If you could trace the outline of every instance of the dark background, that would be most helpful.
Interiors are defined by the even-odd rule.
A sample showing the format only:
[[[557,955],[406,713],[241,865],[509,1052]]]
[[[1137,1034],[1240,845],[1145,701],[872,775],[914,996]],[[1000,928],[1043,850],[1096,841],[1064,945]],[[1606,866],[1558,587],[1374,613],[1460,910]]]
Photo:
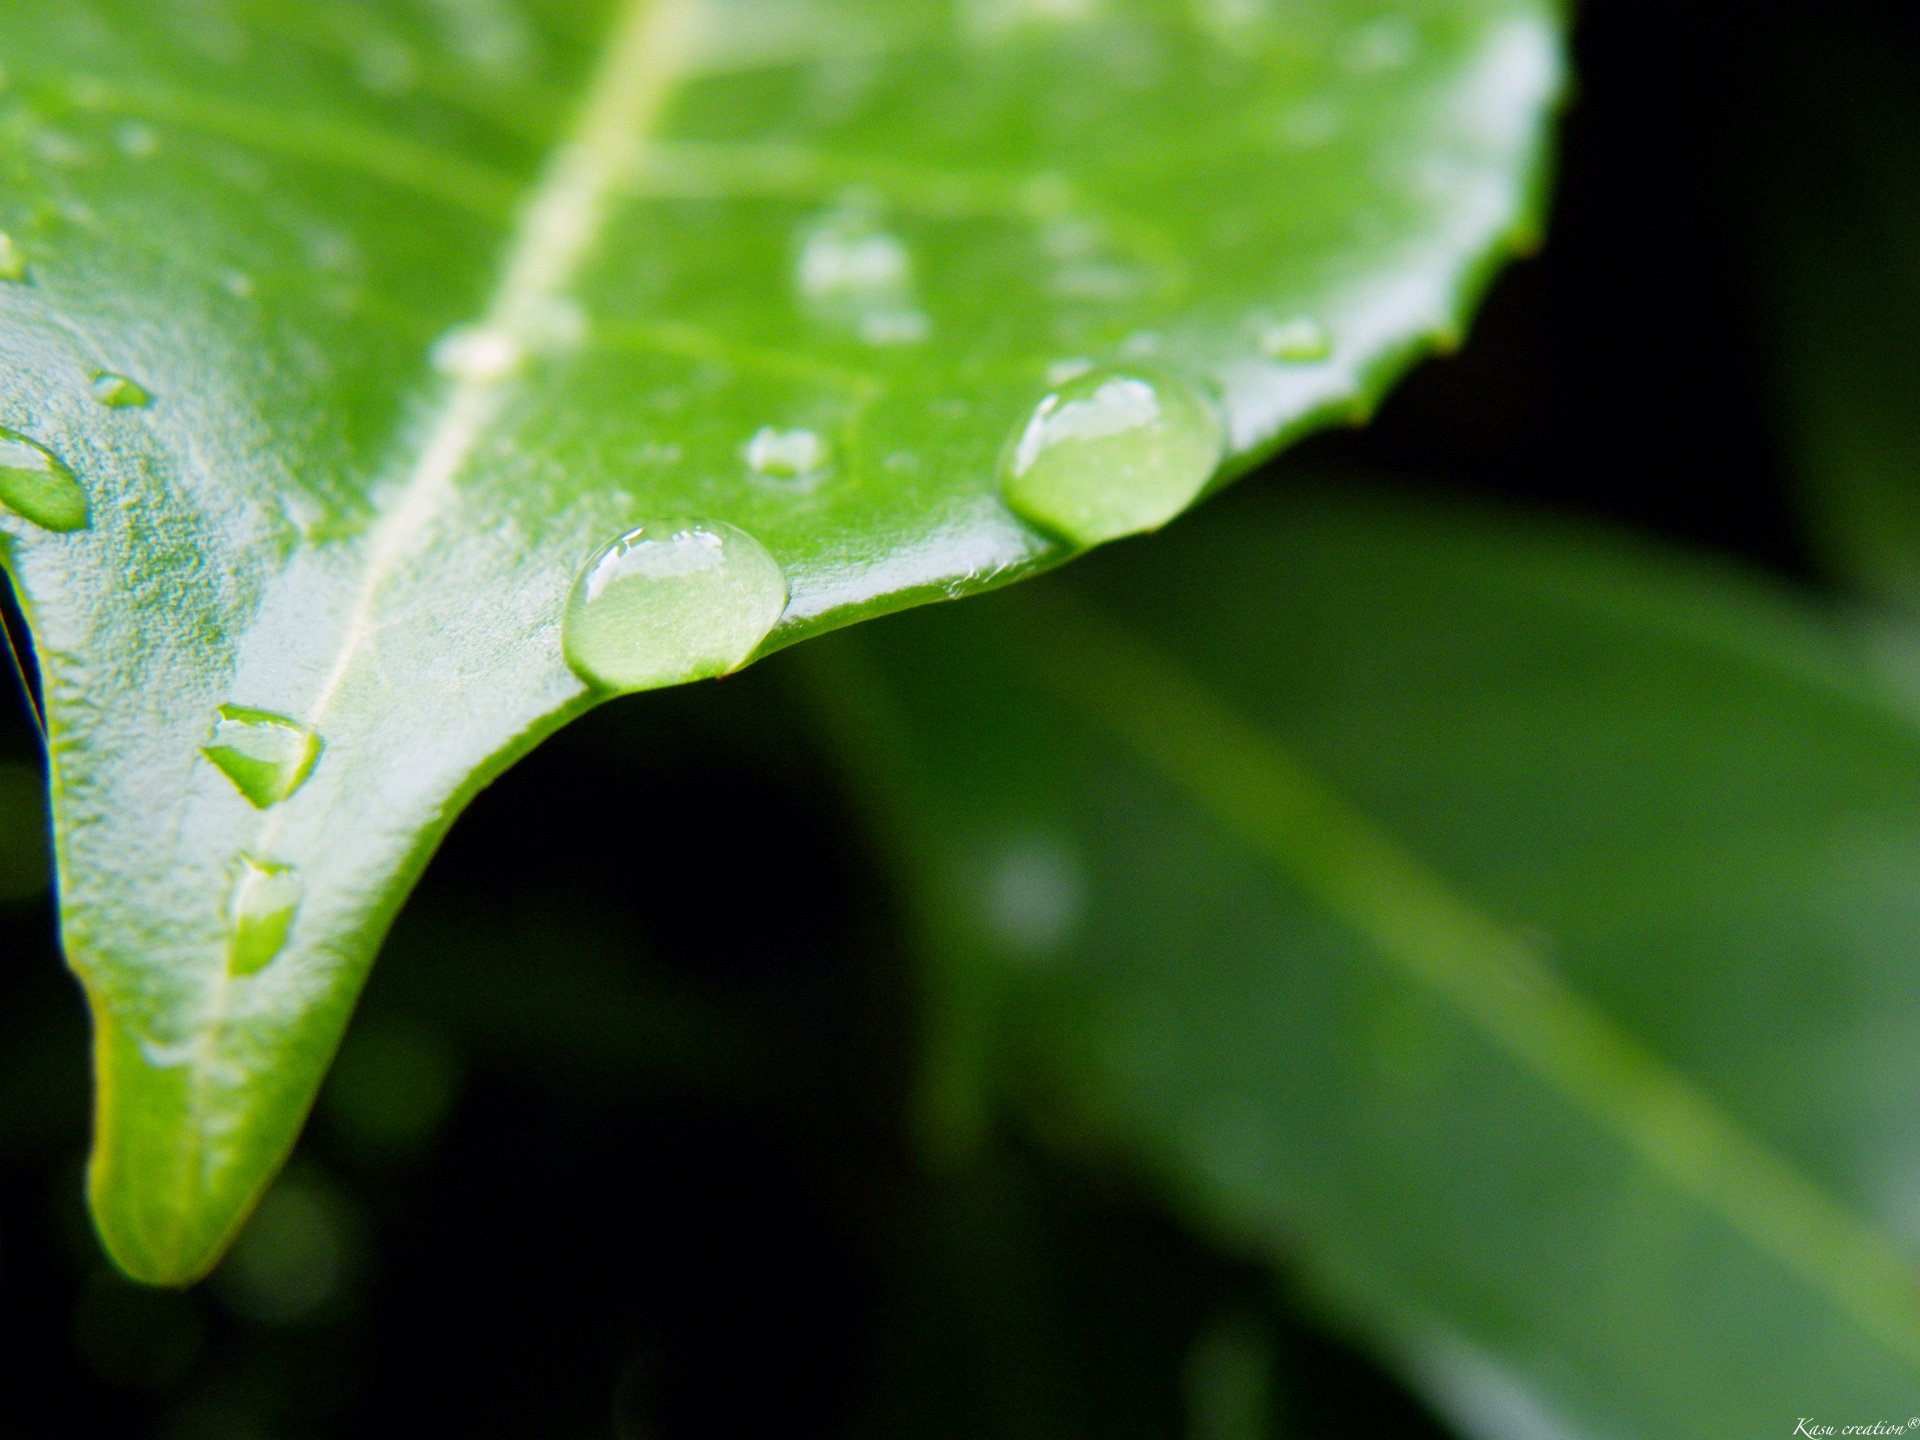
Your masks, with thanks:
[[[981,1171],[928,1175],[906,1138],[915,997],[885,870],[825,757],[795,735],[779,660],[724,684],[613,704],[553,740],[472,806],[399,924],[301,1150],[240,1248],[210,1284],[188,1294],[140,1291],[115,1279],[90,1236],[80,1198],[89,1084],[83,1006],[57,955],[51,900],[37,866],[0,849],[0,1381],[0,1436],[242,1439],[416,1433],[470,1437],[1169,1437],[1185,1433],[1183,1388],[1198,1366],[1264,1372],[1278,1433],[1439,1435],[1415,1401],[1260,1274],[1184,1235],[1125,1179],[1052,1160],[1015,1135]],[[1321,437],[1213,503],[1253,508],[1297,466],[1364,466],[1427,488],[1602,516],[1819,585],[1775,388],[1765,238],[1809,141],[1806,105],[1845,111],[1855,76],[1824,58],[1849,37],[1920,91],[1920,21],[1908,0],[1807,5],[1617,0],[1587,7],[1578,45],[1580,79],[1547,248],[1500,281],[1462,354],[1421,369],[1365,432]],[[37,753],[22,705],[0,704],[0,839],[34,806]],[[750,853],[740,835],[778,837]],[[631,804],[636,824],[603,824]]]

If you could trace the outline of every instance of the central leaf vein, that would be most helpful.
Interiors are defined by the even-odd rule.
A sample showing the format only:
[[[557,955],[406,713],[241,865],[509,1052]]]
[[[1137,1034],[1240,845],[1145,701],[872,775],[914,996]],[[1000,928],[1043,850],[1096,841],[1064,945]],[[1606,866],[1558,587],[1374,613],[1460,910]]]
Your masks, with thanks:
[[[674,93],[694,29],[700,0],[625,0],[609,33],[603,60],[591,78],[577,122],[556,146],[505,250],[499,281],[477,326],[509,345],[531,348],[553,303],[564,296],[604,231],[605,211]],[[458,477],[499,415],[509,395],[509,376],[485,375],[455,379],[403,484],[369,532],[367,555],[354,603],[329,668],[303,718],[316,730],[323,727],[350,674],[376,643],[380,595],[455,495]],[[197,1050],[195,1109],[203,1111],[231,1001],[231,976],[223,964]],[[265,822],[258,838],[258,853],[269,855],[284,820],[278,811]],[[202,1154],[202,1175],[217,1163],[210,1149]]]

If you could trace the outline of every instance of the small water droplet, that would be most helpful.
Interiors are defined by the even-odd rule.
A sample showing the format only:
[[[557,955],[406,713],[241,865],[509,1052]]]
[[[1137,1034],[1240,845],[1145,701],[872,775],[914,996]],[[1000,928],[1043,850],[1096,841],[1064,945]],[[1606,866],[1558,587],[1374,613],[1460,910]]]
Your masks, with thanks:
[[[373,36],[364,43],[355,57],[356,72],[362,84],[371,92],[387,96],[401,95],[413,90],[419,83],[419,58],[408,44],[389,36]]]
[[[922,311],[909,308],[871,310],[859,316],[856,328],[863,342],[878,347],[919,344],[931,337],[932,319]]]
[[[847,207],[817,218],[801,232],[796,283],[804,303],[816,316],[876,347],[923,343],[931,335],[932,320],[916,302],[914,266],[906,244],[863,208]]]
[[[986,930],[1010,958],[1036,962],[1050,958],[1070,941],[1085,912],[1087,881],[1084,863],[1072,847],[1051,834],[1014,835],[989,855],[982,878],[982,911]]]
[[[274,712],[233,705],[221,705],[211,739],[202,752],[256,808],[266,809],[287,799],[302,787],[317,763],[324,745],[316,731]]]
[[[911,288],[913,267],[906,247],[898,237],[878,227],[858,212],[825,217],[807,231],[800,248],[798,280],[802,292],[813,301],[829,301],[851,296],[895,295]]]
[[[1419,41],[1418,31],[1411,20],[1400,16],[1391,16],[1366,25],[1356,32],[1346,46],[1344,60],[1349,72],[1358,75],[1375,75],[1405,68],[1417,56]]]
[[[235,880],[228,907],[229,925],[228,969],[233,975],[246,976],[261,971],[279,955],[286,945],[305,889],[295,866],[260,860],[244,854],[237,858],[234,868]]]
[[[1003,467],[1002,493],[1016,513],[1081,545],[1091,545],[1159,527],[1190,505],[1218,468],[1224,449],[1223,427],[1213,407],[1192,385],[1156,372],[1102,367],[1064,383],[1041,401],[1011,447]]]
[[[115,144],[123,154],[133,158],[142,158],[152,155],[158,147],[158,137],[151,126],[141,122],[129,121],[116,127],[114,133]]]
[[[238,299],[251,299],[256,293],[256,282],[252,276],[242,271],[231,270],[221,276],[220,284],[227,293]]]
[[[144,408],[152,402],[152,394],[137,382],[126,376],[114,372],[102,371],[95,374],[91,383],[91,393],[99,403],[110,408]]]
[[[431,353],[432,364],[443,374],[474,384],[496,383],[513,375],[524,361],[524,350],[513,337],[501,331],[481,326],[463,325],[450,330],[435,343]]]
[[[340,232],[326,229],[315,229],[306,238],[306,249],[312,263],[317,269],[337,273],[352,270],[360,260],[359,251],[353,240]]]
[[[532,344],[541,352],[561,352],[578,349],[585,343],[589,332],[589,322],[586,310],[579,300],[572,296],[555,296],[544,300],[531,318]]]
[[[85,492],[68,467],[51,450],[26,436],[0,426],[0,503],[21,517],[53,531],[68,532],[84,528],[88,522],[88,506]]]
[[[25,283],[28,278],[28,268],[24,253],[8,233],[0,231],[0,282]]]
[[[1288,111],[1279,118],[1274,128],[1275,139],[1293,149],[1310,150],[1325,146],[1341,136],[1347,127],[1340,112],[1331,102],[1315,99]]]
[[[781,429],[769,426],[756,431],[747,444],[745,454],[749,466],[760,475],[783,480],[800,480],[816,478],[826,471],[832,459],[831,446],[825,438],[810,429]]]
[[[756,539],[731,525],[688,518],[644,523],[596,552],[575,582],[565,614],[562,639],[569,664],[587,683],[616,692],[631,692],[725,674],[746,663],[780,618],[789,598],[787,581],[777,562]]]
[[[1258,343],[1262,353],[1270,359],[1289,364],[1316,363],[1327,359],[1333,352],[1333,339],[1327,327],[1312,317],[1298,316],[1284,320],[1263,324],[1259,329]]]
[[[49,127],[42,127],[32,132],[29,142],[35,155],[46,164],[64,169],[77,169],[92,164],[96,158],[96,152],[89,146],[59,130]],[[85,96],[75,96],[79,103],[86,104]]]

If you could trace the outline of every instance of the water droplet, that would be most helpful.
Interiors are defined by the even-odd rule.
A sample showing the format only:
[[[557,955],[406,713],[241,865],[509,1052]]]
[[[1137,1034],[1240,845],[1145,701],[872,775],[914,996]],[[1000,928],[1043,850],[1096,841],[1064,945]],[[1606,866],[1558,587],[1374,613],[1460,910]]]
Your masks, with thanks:
[[[1057,837],[1044,833],[1012,836],[988,857],[982,880],[982,907],[986,930],[1010,958],[1036,962],[1050,958],[1072,939],[1086,908],[1087,877],[1084,863],[1073,848]]]
[[[513,375],[524,361],[524,350],[513,337],[501,331],[480,326],[459,326],[447,332],[434,345],[431,354],[432,363],[442,374],[474,384],[496,383]]]
[[[599,550],[588,562],[575,583],[565,614],[563,640],[567,661],[586,682],[613,691],[630,692],[725,674],[745,663],[783,615],[789,596],[787,581],[777,562],[755,538],[732,526],[707,520],[673,519],[646,523]]]
[[[1098,368],[1065,383],[1042,400],[1010,449],[1003,467],[1002,494],[1020,515],[1081,545],[1091,545],[1158,527],[1184,510],[1212,477],[1223,456],[1224,434],[1215,410],[1194,387],[1171,377],[1141,369]]]
[[[235,881],[229,904],[230,931],[227,965],[231,974],[242,976],[253,975],[266,967],[285,949],[305,888],[295,867],[240,855],[234,864]]]
[[[0,282],[23,283],[29,278],[25,255],[9,234],[0,230]]]
[[[316,732],[284,716],[271,712],[233,705],[221,705],[211,739],[202,752],[256,808],[266,809],[287,799],[300,789],[316,766],[324,744]]]
[[[1262,324],[1257,340],[1263,354],[1273,360],[1289,364],[1315,363],[1327,359],[1333,352],[1333,339],[1327,327],[1313,317],[1297,316],[1286,320]]]
[[[128,121],[116,127],[114,133],[115,144],[123,154],[133,158],[142,158],[152,155],[158,147],[158,138],[152,126],[136,121]]]
[[[561,352],[577,349],[585,343],[590,328],[586,310],[579,300],[572,296],[556,296],[545,299],[530,320],[533,347],[543,352]]]
[[[931,337],[932,319],[922,311],[910,308],[872,310],[861,315],[855,327],[864,343],[878,347],[919,344]]]
[[[92,164],[96,158],[95,150],[68,134],[50,127],[42,127],[32,132],[29,142],[35,155],[46,164],[64,169],[76,169]],[[85,97],[75,97],[84,105]]]
[[[1393,16],[1367,24],[1353,35],[1346,48],[1344,59],[1350,74],[1371,75],[1402,69],[1414,59],[1418,51],[1419,35],[1413,22],[1404,17]]]
[[[761,428],[749,440],[745,453],[749,466],[761,475],[784,480],[799,480],[816,478],[826,470],[831,460],[831,446],[822,436],[809,429],[784,430],[769,426]]]
[[[374,93],[387,96],[401,95],[413,90],[419,83],[419,58],[411,48],[403,42],[390,36],[373,36],[363,44],[355,58],[357,75],[363,85]]]
[[[912,283],[912,265],[905,245],[897,236],[876,227],[870,219],[855,213],[825,217],[807,232],[800,249],[798,280],[802,292],[813,301],[825,301],[851,296],[894,295],[909,289]]]
[[[53,531],[68,532],[84,528],[88,522],[88,506],[85,492],[66,464],[40,443],[4,427],[0,427],[0,503],[20,516]]]
[[[99,403],[110,408],[144,408],[152,402],[152,394],[132,378],[114,372],[100,371],[94,375],[90,391]]]
[[[906,244],[863,208],[847,207],[814,220],[801,234],[796,279],[803,302],[818,317],[876,347],[923,343],[931,335],[932,321],[916,302],[914,267]]]
[[[1280,117],[1274,129],[1275,138],[1292,149],[1310,150],[1324,146],[1339,138],[1346,128],[1346,123],[1338,109],[1327,100],[1314,100],[1292,109]]]
[[[241,271],[231,270],[221,276],[220,284],[227,293],[238,299],[250,299],[255,295],[257,286],[253,276]]]

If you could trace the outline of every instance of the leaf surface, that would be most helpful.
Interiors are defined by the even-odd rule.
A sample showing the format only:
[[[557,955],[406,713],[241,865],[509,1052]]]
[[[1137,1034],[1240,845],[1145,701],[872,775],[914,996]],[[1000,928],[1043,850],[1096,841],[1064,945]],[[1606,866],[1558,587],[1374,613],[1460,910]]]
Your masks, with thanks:
[[[834,642],[828,693],[849,746],[889,764],[873,787],[928,919],[939,1119],[950,1125],[997,1098],[1057,1141],[1131,1156],[1217,1234],[1301,1276],[1469,1433],[1503,1440],[1790,1432],[1798,1421],[1904,1424],[1920,1377],[1920,1299],[1914,1285],[1920,1006],[1911,971],[1920,946],[1920,734],[1825,625],[1753,582],[1544,527],[1524,529],[1407,506],[1320,497],[1186,528],[1151,549],[1090,564],[1092,606],[1027,592]]]
[[[490,775],[606,693],[701,677],[859,617],[998,584],[1174,515],[1218,477],[1308,426],[1364,409],[1421,347],[1448,335],[1530,216],[1559,68],[1555,11],[1543,0],[1247,5],[1179,1],[580,0],[275,4],[260,0],[12,0],[0,9],[0,365],[0,531],[47,681],[65,942],[97,1018],[99,1118],[91,1197],[107,1246],[133,1275],[180,1282],[209,1266],[292,1141],[380,938],[440,834]],[[647,823],[643,801],[609,798],[620,824]]]

